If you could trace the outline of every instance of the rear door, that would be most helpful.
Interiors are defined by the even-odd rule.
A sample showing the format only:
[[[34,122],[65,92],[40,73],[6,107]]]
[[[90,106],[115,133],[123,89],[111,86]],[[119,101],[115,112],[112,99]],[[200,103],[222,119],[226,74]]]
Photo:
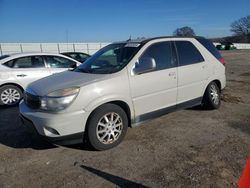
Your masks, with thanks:
[[[50,75],[50,71],[46,68],[44,60],[42,56],[28,56],[26,57],[21,57],[8,62],[9,65],[11,65],[12,73],[16,79],[24,89],[28,84],[34,81]]]
[[[178,57],[178,87],[177,104],[189,101],[190,100],[196,99],[198,100],[203,96],[204,88],[206,84],[206,80],[207,80],[209,76],[208,69],[208,64],[195,45],[195,41],[182,40],[180,41],[175,41]]]

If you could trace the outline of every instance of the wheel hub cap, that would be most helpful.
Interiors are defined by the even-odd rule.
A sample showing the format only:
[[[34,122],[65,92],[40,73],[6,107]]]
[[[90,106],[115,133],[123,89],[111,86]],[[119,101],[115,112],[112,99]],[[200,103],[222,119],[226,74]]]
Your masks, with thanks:
[[[122,132],[123,124],[121,117],[116,113],[114,112],[113,112],[105,114],[99,121],[96,130],[97,137],[100,142],[104,144],[110,144],[116,141],[120,136]]]
[[[212,98],[213,103],[217,105],[219,104],[219,102],[220,96],[218,91],[215,85],[211,85],[211,89],[210,94]]]
[[[8,105],[17,103],[20,99],[20,97],[21,97],[19,92],[15,89],[11,88],[7,88],[9,89],[6,89],[2,92],[0,98],[1,96],[1,100],[4,104]]]

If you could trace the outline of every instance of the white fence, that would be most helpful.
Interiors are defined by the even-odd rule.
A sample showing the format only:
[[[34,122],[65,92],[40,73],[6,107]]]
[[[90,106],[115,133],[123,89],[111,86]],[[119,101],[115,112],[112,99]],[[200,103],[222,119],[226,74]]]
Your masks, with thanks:
[[[246,43],[234,43],[234,46],[238,49],[250,49],[250,44]]]
[[[53,53],[70,52],[84,52],[89,54],[93,54],[101,48],[109,44],[110,43],[0,43],[0,55],[15,53],[32,52],[49,52]]]
[[[49,52],[54,53],[69,52],[84,52],[89,54],[93,54],[101,48],[109,44],[110,43],[0,43],[0,55],[15,53],[30,52]],[[250,44],[236,43],[234,43],[237,49],[250,49]],[[219,43],[214,43],[214,45],[218,44]]]

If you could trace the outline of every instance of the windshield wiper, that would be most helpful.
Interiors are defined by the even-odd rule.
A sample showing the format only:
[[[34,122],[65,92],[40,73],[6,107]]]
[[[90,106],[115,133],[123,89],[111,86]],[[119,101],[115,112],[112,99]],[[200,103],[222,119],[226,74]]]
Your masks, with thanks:
[[[91,72],[85,69],[83,69],[77,68],[76,71],[79,72],[85,73],[89,73]]]

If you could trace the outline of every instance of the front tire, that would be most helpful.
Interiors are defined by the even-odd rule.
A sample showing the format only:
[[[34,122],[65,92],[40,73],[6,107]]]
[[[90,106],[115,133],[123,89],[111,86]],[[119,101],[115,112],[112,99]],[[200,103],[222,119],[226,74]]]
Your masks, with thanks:
[[[210,110],[214,109],[218,109],[220,107],[221,101],[221,94],[220,90],[218,86],[215,82],[211,82],[207,87],[205,93],[203,97],[203,107],[206,109],[210,109]]]
[[[0,105],[10,106],[14,106],[18,104],[22,98],[23,96],[22,90],[16,86],[12,85],[6,85],[0,88]]]
[[[87,138],[90,144],[94,149],[99,150],[106,150],[115,147],[115,146],[119,145],[124,138],[126,134],[128,126],[128,119],[126,114],[124,110],[120,107],[114,104],[109,104],[109,103],[103,105],[94,111],[89,120],[87,126]]]

